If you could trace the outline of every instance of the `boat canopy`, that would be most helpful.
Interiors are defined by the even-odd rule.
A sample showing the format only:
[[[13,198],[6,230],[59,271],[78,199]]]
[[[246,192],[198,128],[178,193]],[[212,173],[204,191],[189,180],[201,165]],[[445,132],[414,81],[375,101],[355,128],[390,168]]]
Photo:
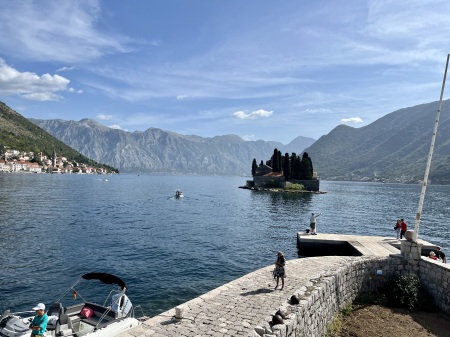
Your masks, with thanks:
[[[96,279],[106,284],[115,284],[119,285],[122,289],[126,288],[128,289],[124,281],[122,280],[118,277],[111,274],[103,273],[91,272],[93,273],[88,273],[83,275],[82,278],[87,280],[91,280]]]

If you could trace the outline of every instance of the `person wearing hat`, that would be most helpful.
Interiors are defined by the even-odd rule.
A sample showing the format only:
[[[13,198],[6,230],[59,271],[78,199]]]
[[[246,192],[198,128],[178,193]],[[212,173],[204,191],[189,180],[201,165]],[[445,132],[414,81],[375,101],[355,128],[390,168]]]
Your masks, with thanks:
[[[43,303],[39,303],[32,309],[35,310],[36,314],[31,323],[29,327],[32,331],[31,333],[31,337],[43,337],[46,330],[48,321],[48,317],[46,313],[45,312],[45,306]]]
[[[277,253],[277,259],[275,264],[275,268],[273,272],[274,279],[275,277],[276,279],[276,287],[273,289],[275,290],[278,288],[279,282],[280,277],[282,281],[282,284],[280,290],[283,290],[284,286],[284,280],[285,276],[286,276],[284,267],[286,262],[283,252],[279,251]]]

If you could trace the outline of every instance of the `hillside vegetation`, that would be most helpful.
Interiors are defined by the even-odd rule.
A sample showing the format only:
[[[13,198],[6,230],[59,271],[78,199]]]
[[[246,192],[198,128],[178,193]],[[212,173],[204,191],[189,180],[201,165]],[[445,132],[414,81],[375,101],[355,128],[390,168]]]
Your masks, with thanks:
[[[55,150],[57,155],[66,157],[70,160],[96,167],[103,167],[111,171],[115,170],[113,167],[100,164],[88,158],[54,137],[7,106],[2,102],[0,102],[0,151],[4,148],[37,153],[41,152],[50,157]]]
[[[339,125],[328,134],[323,136],[306,150],[313,159],[317,170],[321,178],[332,180],[357,180],[399,182],[416,182],[423,179],[438,107],[438,101],[398,110],[384,116],[369,125],[359,128],[355,128],[344,125]],[[444,101],[442,106],[440,119],[429,178],[433,183],[450,184],[450,101]]]

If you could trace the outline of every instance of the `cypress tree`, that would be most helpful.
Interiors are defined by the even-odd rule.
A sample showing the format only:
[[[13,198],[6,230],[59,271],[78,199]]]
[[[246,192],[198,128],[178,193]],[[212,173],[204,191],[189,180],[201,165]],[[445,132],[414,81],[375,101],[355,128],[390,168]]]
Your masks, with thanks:
[[[301,178],[301,171],[302,169],[301,160],[299,156],[296,156],[295,159],[295,164],[293,174],[293,179],[296,180],[300,180]]]
[[[283,158],[281,153],[282,152],[278,150],[277,153],[278,160],[279,170],[278,172],[282,172],[283,168]]]
[[[307,176],[308,178],[306,179],[312,179],[313,175],[313,166],[312,161],[307,152],[304,152],[303,155],[303,159],[301,160],[307,160],[308,162],[307,167],[308,165],[308,169]]]
[[[291,174],[290,165],[290,161],[289,154],[287,153],[285,153],[284,159],[283,170],[283,174],[285,178],[287,181],[290,180],[290,172]]]
[[[257,163],[255,158],[254,157],[252,164],[252,176],[255,176],[257,167]]]
[[[275,147],[272,157],[272,166],[273,172],[279,172],[280,170],[280,166],[278,154],[278,151]]]
[[[296,162],[295,160],[297,156],[295,152],[294,151],[291,155],[290,160],[290,179],[294,179],[295,166]]]

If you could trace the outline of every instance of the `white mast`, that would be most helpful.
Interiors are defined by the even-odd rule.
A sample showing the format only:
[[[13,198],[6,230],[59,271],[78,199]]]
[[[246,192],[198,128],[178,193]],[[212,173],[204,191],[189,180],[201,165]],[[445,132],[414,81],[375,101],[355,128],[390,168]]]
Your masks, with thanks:
[[[448,66],[450,54],[448,54],[446,64],[442,86],[439,105],[434,127],[433,135],[427,162],[425,174],[422,185],[422,189],[419,202],[418,210],[416,214],[416,220],[414,232],[413,237],[413,241],[417,243],[419,226],[424,199],[427,185],[429,172],[431,163],[437,131],[440,115],[445,84]]]

